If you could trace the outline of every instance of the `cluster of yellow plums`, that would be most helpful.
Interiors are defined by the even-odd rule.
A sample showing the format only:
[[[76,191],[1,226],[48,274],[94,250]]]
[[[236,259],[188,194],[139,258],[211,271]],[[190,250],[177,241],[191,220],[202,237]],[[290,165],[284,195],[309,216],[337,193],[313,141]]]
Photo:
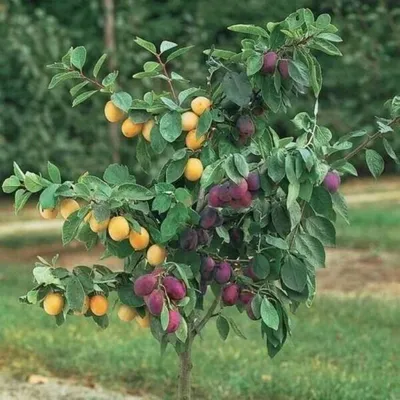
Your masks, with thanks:
[[[89,212],[84,219],[89,225],[92,231],[96,233],[99,233],[107,230],[110,238],[115,241],[118,242],[128,239],[133,249],[137,251],[141,251],[147,249],[146,257],[149,264],[154,267],[163,263],[166,257],[166,249],[160,245],[154,244],[149,247],[150,239],[148,231],[142,226],[139,233],[131,228],[127,219],[122,216],[116,216],[109,218],[104,221],[98,222],[92,212]],[[60,213],[63,218],[66,219],[73,213],[80,209],[80,205],[76,200],[68,198],[61,201],[59,208]],[[58,213],[58,209],[44,209],[40,208],[40,213],[44,219],[53,219],[57,217]]]
[[[90,297],[86,295],[82,309],[83,310],[74,313],[74,315],[80,316],[85,314],[90,310],[93,315],[100,317],[106,315],[109,309],[109,301],[104,295],[97,294]],[[47,315],[56,316],[63,312],[65,304],[65,299],[62,293],[58,292],[53,292],[46,295],[43,302],[43,307]],[[118,316],[121,321],[130,322],[135,319],[142,328],[147,328],[150,324],[150,317],[147,313],[143,318],[138,314],[135,308],[123,304],[119,306],[118,312]]]
[[[200,149],[206,139],[206,133],[198,138],[196,129],[199,121],[199,117],[207,110],[211,108],[211,101],[207,98],[203,96],[198,96],[191,103],[191,111],[184,112],[181,116],[182,130],[187,132],[185,140],[186,147],[193,151]],[[151,142],[151,132],[155,122],[153,118],[144,123],[135,123],[130,118],[126,118],[126,114],[112,103],[112,100],[106,103],[104,111],[106,119],[113,124],[121,121],[125,118],[121,128],[124,136],[130,138],[137,136],[141,133],[146,141]],[[185,178],[190,181],[196,181],[201,178],[203,171],[203,166],[201,161],[197,158],[189,158],[184,171]]]

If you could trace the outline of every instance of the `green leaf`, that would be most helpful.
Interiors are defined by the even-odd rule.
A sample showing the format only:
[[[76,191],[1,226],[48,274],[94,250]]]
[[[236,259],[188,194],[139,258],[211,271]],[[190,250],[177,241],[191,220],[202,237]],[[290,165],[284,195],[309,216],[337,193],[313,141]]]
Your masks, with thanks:
[[[103,178],[106,182],[112,185],[118,185],[126,183],[130,181],[131,179],[128,168],[127,166],[116,164],[112,164],[107,167],[107,168],[104,173]]]
[[[195,46],[192,45],[190,46],[184,47],[177,50],[168,55],[167,59],[167,63],[183,55],[189,51]]]
[[[106,329],[109,325],[109,320],[108,315],[98,316],[93,315],[93,321],[102,329]]]
[[[95,65],[93,71],[93,75],[96,79],[97,77],[99,72],[105,61],[107,57],[107,54],[103,54],[98,60]]]
[[[287,208],[289,209],[296,201],[299,195],[300,189],[300,184],[298,183],[290,183],[288,187],[287,204]]]
[[[308,262],[316,268],[320,268],[325,266],[325,251],[323,246],[321,242],[316,238],[308,234],[304,233],[299,233],[295,238],[295,245],[300,254],[304,256]]]
[[[185,206],[190,207],[193,203],[192,195],[191,194],[187,189],[183,188],[177,188],[175,192],[175,197],[177,201],[184,204]]]
[[[152,210],[154,211],[158,211],[159,213],[163,213],[169,210],[171,206],[172,202],[171,196],[167,194],[163,193],[158,195],[157,195],[153,201],[152,206]]]
[[[69,72],[64,72],[54,75],[50,82],[48,86],[48,90],[53,88],[61,82],[70,79],[80,79],[81,77],[80,73],[77,71],[73,71]]]
[[[281,271],[281,278],[284,284],[290,289],[300,293],[304,290],[307,280],[307,268],[305,264],[301,260],[296,257],[292,255],[288,255],[285,261],[282,266]]]
[[[234,153],[233,156],[234,163],[238,172],[243,178],[247,178],[249,174],[249,167],[246,160],[243,155],[242,155],[238,153]]]
[[[176,43],[168,41],[162,41],[161,45],[160,46],[160,54],[164,53],[164,52],[169,50],[178,46]]]
[[[273,304],[265,297],[264,297],[261,304],[261,310],[260,308],[261,317],[264,323],[269,327],[276,331],[279,327],[279,323],[280,321],[278,313]]]
[[[335,211],[340,215],[341,215],[344,220],[349,224],[348,211],[348,207],[346,201],[344,197],[340,192],[335,192],[337,193],[332,194],[333,206]]]
[[[137,38],[134,40],[137,44],[145,49],[151,53],[155,55],[157,54],[156,46],[154,44],[139,37],[135,37]]]
[[[23,207],[24,207],[31,195],[31,193],[26,191],[22,189],[20,189],[15,192],[15,203],[14,205],[16,215]]]
[[[20,181],[24,181],[25,177],[25,175],[19,166],[16,162],[13,162],[13,167],[14,173],[18,178]]]
[[[279,110],[281,105],[281,101],[282,97],[281,92],[277,92],[275,88],[274,81],[274,79],[270,77],[265,77],[262,82],[262,88],[261,86],[262,96],[265,102],[271,110],[276,114]]]
[[[154,198],[154,193],[150,190],[143,186],[136,184],[131,183],[129,184],[124,184],[118,187],[118,190],[116,194],[116,199],[121,199],[137,201],[143,201],[150,200]]]
[[[366,162],[369,169],[374,178],[375,178],[379,177],[382,173],[384,169],[384,161],[380,154],[376,152],[377,151],[371,149],[367,149],[366,152]]]
[[[83,308],[85,299],[85,292],[83,287],[80,281],[77,276],[72,276],[68,281],[66,288],[65,294],[68,305],[72,310],[76,311],[81,312]]]
[[[262,28],[258,26],[253,25],[241,24],[235,24],[237,25],[232,25],[227,28],[229,30],[236,32],[252,35],[261,36],[267,38],[269,37],[268,33]]]
[[[98,204],[93,204],[92,209],[94,218],[99,222],[101,222],[105,221],[110,218],[110,206],[106,203],[102,203]]]
[[[200,117],[198,123],[198,125],[196,129],[196,134],[197,138],[201,137],[203,135],[208,132],[211,126],[212,120],[212,115],[210,111],[206,109]]]
[[[71,61],[72,65],[82,71],[82,69],[86,61],[86,57],[87,53],[85,47],[81,46],[77,46],[79,47],[74,48],[71,54]]]
[[[219,334],[222,340],[226,340],[229,334],[230,328],[229,322],[228,321],[225,317],[220,314],[217,319],[216,322],[216,326]]]
[[[26,172],[25,177],[24,183],[27,190],[33,193],[40,192],[38,191],[42,190],[45,186],[41,177],[40,176],[30,172]]]
[[[3,192],[8,194],[12,193],[18,189],[21,185],[20,181],[17,176],[13,175],[12,175],[3,182],[2,187]]]
[[[188,332],[187,322],[186,322],[185,318],[181,317],[181,322],[178,329],[175,333],[176,337],[183,343],[185,343],[187,338]]]
[[[69,216],[69,218],[64,222],[62,230],[62,241],[64,246],[69,243],[77,236],[80,224],[81,224],[81,218],[78,217],[79,210]]]
[[[230,236],[228,230],[223,226],[219,226],[215,228],[217,235],[221,238],[222,238],[225,243],[230,243]]]
[[[128,284],[126,285],[120,286],[117,291],[119,299],[120,299],[121,303],[133,307],[139,307],[145,304],[143,298],[139,297],[135,295],[132,289],[132,284]]]
[[[180,106],[187,99],[193,97],[199,94],[202,90],[198,88],[189,88],[179,93],[178,98]]]
[[[331,19],[330,15],[325,13],[326,14],[322,14],[317,17],[316,24],[317,28],[321,29],[325,29],[326,28],[330,25],[331,21]]]
[[[151,150],[151,144],[146,141],[142,135],[140,135],[137,142],[136,151],[136,160],[137,158],[139,164],[142,169],[146,174],[150,173],[152,164],[151,161],[151,156],[149,150]]]
[[[128,112],[132,104],[132,98],[130,94],[126,92],[117,92],[112,95],[111,98],[112,103],[118,108],[124,111],[124,112]]]
[[[164,303],[160,318],[161,325],[163,330],[166,331],[167,328],[169,323],[169,313],[168,309]]]
[[[307,232],[311,235],[320,240],[324,246],[335,246],[336,240],[336,231],[334,225],[327,219],[323,217],[319,216],[312,216],[307,218],[305,222]]]
[[[181,114],[176,111],[170,111],[162,116],[160,123],[160,132],[162,137],[168,142],[173,142],[181,135],[182,129]]]
[[[55,208],[57,201],[55,194],[55,193],[59,187],[59,185],[57,184],[53,184],[44,189],[40,196],[39,201],[40,204],[43,209],[51,209]]]
[[[224,60],[230,60],[234,55],[235,57],[236,53],[231,51],[218,49],[212,48],[214,49],[207,49],[203,51],[204,54],[209,55],[210,55],[211,53],[212,57],[220,58]]]
[[[61,176],[59,168],[55,165],[48,161],[48,165],[47,165],[49,177],[53,183],[61,184]]]
[[[226,174],[229,178],[229,179],[238,184],[242,181],[242,177],[238,171],[234,161],[233,155],[232,155],[226,159],[224,163],[224,167]]]
[[[188,156],[185,156],[184,158],[171,162],[168,166],[166,172],[166,182],[168,183],[172,183],[178,180],[183,174],[186,166]]]
[[[301,85],[308,87],[310,84],[308,74],[308,69],[306,65],[299,61],[296,61],[289,59],[288,62],[289,75],[293,80]]]
[[[315,97],[318,97],[322,87],[322,82],[323,80],[322,75],[322,71],[321,67],[319,63],[315,58],[316,57],[312,57],[311,62],[309,66],[310,70],[310,77],[311,85],[313,89]]]
[[[231,101],[241,107],[245,107],[250,103],[252,92],[252,87],[246,73],[227,72],[223,79],[222,83],[222,87],[227,99]]]
[[[230,326],[235,334],[239,337],[246,340],[247,339],[246,337],[240,329],[233,318],[229,317],[227,318]]]
[[[254,258],[253,269],[258,278],[263,279],[267,278],[270,272],[270,264],[268,259],[262,254],[256,254]]]
[[[316,36],[318,38],[327,40],[333,42],[341,42],[343,41],[341,37],[335,34],[331,33],[322,33]]]
[[[151,141],[151,147],[156,154],[161,154],[165,149],[168,144],[168,143],[162,136],[158,125],[154,125],[151,131],[150,137]]]
[[[324,39],[319,39],[316,38],[310,43],[310,47],[323,52],[329,55],[336,56],[342,56],[342,54],[340,50],[334,45],[328,41]]]
[[[395,152],[390,144],[385,137],[384,139],[383,137],[383,141],[384,147],[388,155],[398,164],[400,163],[398,158]]]
[[[247,68],[247,76],[251,76],[257,73],[261,68],[263,64],[263,56],[260,54],[254,54],[248,58],[246,62]]]
[[[84,92],[79,95],[73,100],[72,107],[74,107],[82,103],[88,99],[93,95],[99,91],[97,90],[94,90],[90,91]]]
[[[72,88],[70,89],[70,93],[73,98],[83,87],[85,87],[88,83],[89,85],[89,81],[84,81],[76,85]]]
[[[213,184],[216,177],[218,177],[221,170],[222,160],[218,160],[213,163],[207,166],[203,172],[200,183],[202,188],[206,188]]]
[[[278,248],[278,249],[287,250],[289,249],[289,247],[286,241],[280,238],[269,235],[265,235],[264,238],[265,241],[272,246]]]
[[[112,85],[113,85],[117,78],[119,73],[118,71],[114,71],[110,73],[102,80],[102,85],[106,86],[104,87],[108,87]]]
[[[164,241],[170,240],[185,223],[188,217],[188,211],[185,205],[178,203],[174,207],[170,209],[165,219],[161,225],[161,234]]]

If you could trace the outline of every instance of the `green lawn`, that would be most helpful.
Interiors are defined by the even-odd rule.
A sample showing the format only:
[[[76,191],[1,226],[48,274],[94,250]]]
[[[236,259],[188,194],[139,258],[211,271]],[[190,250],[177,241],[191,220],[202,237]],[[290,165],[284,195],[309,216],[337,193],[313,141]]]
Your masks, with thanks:
[[[232,336],[224,344],[220,340],[212,323],[206,331],[204,341],[196,341],[194,350],[195,364],[194,375],[195,399],[318,400],[394,400],[400,398],[400,385],[398,379],[400,372],[400,336],[399,331],[400,309],[398,300],[357,299],[320,296],[310,310],[303,308],[295,319],[294,337],[274,360],[270,360],[259,336],[259,325],[240,315],[238,322],[248,336],[247,342]],[[72,318],[61,328],[56,328],[53,319],[47,316],[38,307],[21,305],[17,301],[18,295],[23,294],[31,285],[31,267],[3,266],[0,273],[7,279],[0,280],[0,291],[2,295],[0,318],[0,361],[0,365],[17,375],[33,373],[53,373],[58,376],[84,378],[89,376],[109,387],[157,395],[163,399],[174,399],[177,371],[175,354],[169,350],[164,361],[160,359],[158,346],[148,331],[139,329],[136,324],[123,324],[113,315],[110,328],[101,332],[89,321],[79,317]]]
[[[384,203],[382,204],[370,204],[357,207],[352,207],[349,211],[350,225],[347,225],[339,216],[337,230],[337,246],[351,248],[369,248],[385,250],[399,250],[400,228],[400,205],[396,204]]]

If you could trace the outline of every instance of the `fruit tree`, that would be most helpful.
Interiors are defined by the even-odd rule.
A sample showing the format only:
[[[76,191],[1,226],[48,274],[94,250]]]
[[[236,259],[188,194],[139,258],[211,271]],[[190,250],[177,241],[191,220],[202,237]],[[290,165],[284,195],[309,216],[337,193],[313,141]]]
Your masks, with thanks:
[[[236,52],[213,48],[204,51],[208,72],[203,88],[192,87],[187,79],[173,70],[174,61],[192,49],[164,40],[159,47],[138,37],[135,41],[153,57],[133,79],[159,79],[167,91],[145,93],[142,99],[134,99],[117,85],[118,71],[113,71],[98,81],[105,55],[101,56],[90,73],[86,69],[86,49],[82,46],[71,48],[63,58],[48,67],[57,71],[49,85],[50,89],[67,80],[78,81],[70,90],[75,107],[97,93],[105,97],[105,116],[110,123],[120,123],[125,146],[135,146],[137,160],[143,171],[149,173],[152,159],[164,160],[163,168],[144,185],[125,166],[113,164],[106,169],[102,178],[85,173],[74,182],[62,180],[59,169],[49,161],[47,177],[23,171],[14,163],[15,174],[4,181],[3,191],[14,194],[17,213],[33,194],[39,194],[39,212],[44,219],[63,218],[62,239],[64,245],[78,239],[89,250],[98,244],[104,247],[103,258],[114,256],[124,259],[124,271],[114,271],[102,265],[83,266],[67,269],[58,266],[56,256],[50,263],[40,257],[33,271],[36,286],[20,299],[24,303],[37,304],[61,326],[68,317],[89,318],[103,328],[107,328],[111,295],[117,298],[119,319],[126,322],[136,320],[141,327],[149,328],[164,350],[169,344],[180,357],[179,399],[190,399],[191,351],[193,342],[210,320],[215,320],[220,337],[225,340],[230,332],[244,336],[234,319],[225,313],[226,307],[233,307],[254,321],[254,329],[261,329],[261,336],[271,358],[280,351],[291,332],[290,317],[303,302],[309,307],[316,293],[315,270],[325,265],[324,246],[335,246],[335,223],[337,216],[347,219],[347,204],[339,189],[342,175],[358,173],[350,161],[354,155],[364,152],[370,172],[376,177],[383,172],[383,158],[368,146],[376,139],[382,139],[387,153],[397,162],[397,157],[390,144],[390,137],[400,119],[400,96],[387,101],[388,116],[377,119],[377,133],[359,130],[333,141],[331,131],[318,123],[318,99],[322,85],[322,71],[316,57],[321,52],[331,56],[342,55],[335,43],[342,42],[328,14],[321,14],[316,19],[310,9],[300,9],[281,22],[269,23],[264,27],[249,25],[233,25],[227,29],[242,35],[241,50]],[[298,96],[309,96],[315,103],[311,113],[301,112],[292,119],[294,137],[281,137],[269,122],[270,114],[287,111]]]

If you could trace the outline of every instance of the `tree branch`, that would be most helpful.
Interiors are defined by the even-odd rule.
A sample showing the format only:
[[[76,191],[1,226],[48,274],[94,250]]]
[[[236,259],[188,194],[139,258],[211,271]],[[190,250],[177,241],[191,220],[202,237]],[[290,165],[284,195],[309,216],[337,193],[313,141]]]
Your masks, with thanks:
[[[216,296],[213,302],[205,315],[193,328],[194,335],[198,334],[203,328],[207,323],[208,321],[213,315],[220,301],[220,296],[222,295],[217,295],[219,296]]]
[[[160,65],[162,66],[165,77],[166,76],[171,92],[173,96],[176,101],[178,100],[175,90],[173,86],[172,79],[171,79],[166,67],[166,65],[161,59],[161,58],[160,54],[156,54],[156,57]]]

